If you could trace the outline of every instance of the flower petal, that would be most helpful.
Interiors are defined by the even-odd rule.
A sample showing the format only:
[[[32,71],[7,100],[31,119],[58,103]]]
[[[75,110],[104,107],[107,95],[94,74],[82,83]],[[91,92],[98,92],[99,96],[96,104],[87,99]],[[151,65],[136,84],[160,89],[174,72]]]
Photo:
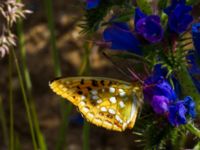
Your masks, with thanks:
[[[87,9],[89,10],[90,9],[96,8],[99,4],[100,0],[86,0],[86,5],[87,3],[86,8]]]
[[[151,105],[156,113],[158,114],[162,114],[163,116],[167,111],[168,113],[168,107],[169,101],[167,97],[163,96],[159,96],[155,95],[154,97],[153,95],[153,100],[151,101]]]
[[[109,27],[104,30],[103,37],[106,42],[110,42],[111,44],[111,49],[118,50],[125,50],[141,55],[142,53],[139,47],[140,45],[139,41],[138,41],[128,27],[126,23],[114,23],[113,25]]]

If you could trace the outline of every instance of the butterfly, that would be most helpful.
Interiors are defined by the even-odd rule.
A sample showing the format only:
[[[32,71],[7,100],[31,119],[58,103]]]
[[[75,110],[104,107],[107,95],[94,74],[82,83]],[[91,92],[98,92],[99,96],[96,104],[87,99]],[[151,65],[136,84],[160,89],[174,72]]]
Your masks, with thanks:
[[[98,77],[68,77],[66,78],[59,78],[54,80],[49,83],[51,89],[57,94],[61,96],[69,101],[77,107],[80,112],[87,121],[101,127],[105,128],[109,130],[118,131],[124,131],[125,129],[129,129],[133,128],[140,106],[141,102],[143,98],[141,85],[135,82],[133,84],[125,81],[110,78]]]

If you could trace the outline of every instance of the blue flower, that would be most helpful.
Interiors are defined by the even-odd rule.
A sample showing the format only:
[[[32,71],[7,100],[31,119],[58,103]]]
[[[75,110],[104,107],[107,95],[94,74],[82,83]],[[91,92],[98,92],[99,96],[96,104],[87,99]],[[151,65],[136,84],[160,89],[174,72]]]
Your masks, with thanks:
[[[174,126],[179,126],[177,125],[185,124],[187,123],[186,116],[188,115],[192,117],[193,118],[195,118],[196,114],[195,106],[195,102],[193,100],[190,96],[188,96],[183,99],[185,100],[180,100],[176,102],[169,105],[169,110],[168,119],[170,123]]]
[[[156,80],[158,81],[154,80],[159,78],[154,78],[153,76],[149,78],[145,81],[145,84],[143,88],[144,98],[146,101],[150,103],[155,113],[162,115],[166,114],[169,110],[169,104],[173,103],[176,101],[177,97],[175,92],[167,80],[166,80],[162,77],[160,77],[160,80]]]
[[[142,54],[142,52],[140,48],[140,43],[133,34],[130,29],[126,23],[113,23],[113,24],[105,29],[103,33],[103,37],[105,42],[111,43],[111,47],[109,48],[116,50],[126,50],[137,54],[140,55]]]
[[[174,104],[169,106],[169,112],[168,119],[170,123],[174,126],[179,126],[177,125],[185,124],[187,123],[186,116],[187,110],[182,102],[178,102]]]
[[[193,100],[190,96],[185,97],[184,100],[179,100],[176,91],[172,87],[168,81],[162,76],[166,74],[166,70],[165,68],[161,68],[161,65],[155,65],[153,75],[149,77],[144,81],[143,90],[144,97],[146,101],[150,104],[156,114],[162,115],[168,118],[168,122],[169,121],[171,125],[176,126],[187,123],[186,116],[190,115],[193,119],[196,115],[195,107],[195,103]]]
[[[138,8],[135,9],[135,14],[134,18],[135,26],[139,20],[148,16],[144,13]]]
[[[178,5],[180,4],[184,5],[185,4],[185,0],[172,0],[171,3],[171,5],[167,7],[164,11],[166,14],[171,14],[177,6]]]
[[[137,8],[135,12],[135,28],[136,32],[149,42],[152,43],[156,43],[162,40],[163,36],[163,29],[162,29],[159,16],[153,15],[147,16],[143,13],[141,12],[139,8]]]
[[[86,0],[86,9],[89,9],[87,10],[95,8],[99,5],[100,1],[101,0]]]
[[[169,99],[167,97],[163,96],[160,96],[157,95],[153,96],[153,98],[151,102],[151,105],[154,111],[158,114],[159,114],[163,115],[169,111],[168,108],[169,103]]]
[[[195,50],[200,60],[200,23],[195,23],[197,24],[193,24],[192,27],[192,32],[193,44],[195,48]]]
[[[196,116],[196,112],[195,107],[196,106],[194,101],[193,100],[190,96],[186,96],[188,97],[185,97],[183,101],[184,103],[184,105],[187,109],[187,114],[191,116],[193,118],[197,117]]]
[[[176,94],[174,90],[171,86],[168,81],[161,76],[162,77],[159,77],[155,75],[154,75],[150,77],[145,80],[143,90],[144,95],[145,99],[151,102],[152,101],[154,96],[156,95],[157,96],[163,96],[167,98],[169,102],[172,102],[176,100],[177,98]]]
[[[164,11],[168,16],[168,25],[170,30],[175,33],[180,34],[187,30],[187,29],[189,25],[193,20],[193,17],[189,14],[193,7],[185,5],[185,0],[179,0],[181,1],[175,0],[173,0],[171,6],[167,7]]]

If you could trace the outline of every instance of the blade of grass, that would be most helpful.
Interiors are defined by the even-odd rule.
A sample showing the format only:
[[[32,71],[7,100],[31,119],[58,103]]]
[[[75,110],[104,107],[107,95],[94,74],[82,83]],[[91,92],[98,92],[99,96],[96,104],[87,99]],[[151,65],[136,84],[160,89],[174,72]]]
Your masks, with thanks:
[[[90,51],[90,47],[89,43],[85,43],[84,46],[84,52],[83,56],[82,65],[79,72],[79,75],[88,75],[90,71],[89,59]],[[85,120],[84,119],[83,132],[83,150],[88,150],[90,149],[89,142],[90,131],[90,127],[89,123]]]
[[[9,101],[10,117],[10,135],[9,148],[10,150],[14,150],[14,135],[15,137],[14,132],[14,109],[13,104],[14,106],[13,95],[13,89],[12,80],[13,64],[13,58],[11,54],[9,56]]]
[[[83,59],[81,64],[83,64],[81,66],[78,74],[81,75],[88,75],[90,71],[89,57],[90,53],[89,43],[85,43],[84,46],[84,50]]]
[[[90,149],[90,145],[89,147],[90,143],[89,145],[90,131],[90,124],[85,120],[84,119],[83,133],[83,150],[89,150]]]
[[[50,36],[50,40],[52,53],[52,57],[54,62],[54,70],[56,77],[60,77],[61,75],[61,71],[60,62],[58,54],[58,51],[56,46],[56,42],[55,31],[54,22],[53,9],[52,0],[44,0],[45,9],[47,17],[48,25],[49,30],[51,35]],[[69,115],[71,111],[72,107],[72,105],[68,103],[66,105],[66,102],[62,100],[61,101],[60,103],[61,107],[61,112],[62,118],[60,127],[58,135],[58,139],[56,143],[56,150],[64,149],[65,145],[66,134],[67,132],[68,126],[69,120],[68,122]]]
[[[13,48],[10,49],[12,57],[14,58],[14,62],[16,67],[19,81],[20,85],[23,98],[24,102],[27,115],[28,119],[28,121],[30,129],[32,139],[34,150],[38,150],[37,146],[36,139],[33,126],[33,121],[31,115],[31,111],[28,101],[27,94],[25,90],[25,86],[23,82],[22,75],[19,65],[17,57]]]
[[[20,141],[18,134],[16,134],[15,136],[15,140],[14,143],[15,141],[14,146],[15,144],[14,150],[22,150],[21,144]]]
[[[2,99],[0,95],[0,118],[2,127],[3,139],[5,143],[6,147],[8,147],[8,131],[6,123],[6,119],[5,114],[3,107]]]
[[[55,31],[54,22],[53,9],[52,0],[44,0],[44,3],[47,17],[48,25],[49,30],[51,35],[50,36],[51,50],[54,63],[54,71],[56,76],[59,77],[61,76],[61,72],[60,63],[58,52],[56,45],[56,40]]]
[[[60,150],[65,149],[66,145],[65,146],[66,133],[68,133],[69,119],[68,120],[71,110],[72,110],[72,106],[73,105],[69,104],[65,107],[67,108],[64,110],[62,119],[60,127],[57,141],[56,146],[56,150]],[[66,116],[66,118],[63,117]]]
[[[39,123],[37,115],[36,108],[32,94],[32,85],[29,71],[27,66],[26,55],[25,40],[23,30],[23,23],[20,21],[18,21],[17,24],[17,30],[19,42],[19,46],[21,57],[22,68],[24,80],[25,80],[26,90],[28,92],[29,102],[31,113],[33,120],[33,126],[35,129],[38,142],[39,146],[41,150],[45,150],[47,149],[45,140],[43,135],[40,129]],[[19,1],[21,0],[17,0]]]
[[[22,68],[22,72],[25,82],[26,91],[28,92],[29,101],[31,117],[33,118],[33,128],[35,128],[35,130],[39,146],[40,149],[42,150],[46,150],[46,144],[43,136],[40,130],[37,114],[36,109],[33,98],[32,93],[32,85],[28,68],[27,66],[26,55],[25,40],[23,32],[23,23],[20,19],[17,23],[17,31],[19,42],[19,47],[21,56]],[[21,2],[21,0],[16,0],[19,2]]]

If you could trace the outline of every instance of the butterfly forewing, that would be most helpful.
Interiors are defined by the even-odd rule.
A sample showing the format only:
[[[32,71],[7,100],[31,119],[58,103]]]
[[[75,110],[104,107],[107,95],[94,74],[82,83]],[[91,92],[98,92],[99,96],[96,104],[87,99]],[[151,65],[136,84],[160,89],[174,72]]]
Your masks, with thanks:
[[[127,128],[132,128],[134,125],[138,110],[139,100],[141,97],[141,89],[139,86],[133,85],[127,82],[107,78],[95,77],[96,78],[88,77],[75,77],[71,78],[63,78],[55,80],[49,84],[54,92],[63,97],[67,99],[74,104],[88,121],[98,126],[106,128],[110,130],[121,131],[125,130]]]

